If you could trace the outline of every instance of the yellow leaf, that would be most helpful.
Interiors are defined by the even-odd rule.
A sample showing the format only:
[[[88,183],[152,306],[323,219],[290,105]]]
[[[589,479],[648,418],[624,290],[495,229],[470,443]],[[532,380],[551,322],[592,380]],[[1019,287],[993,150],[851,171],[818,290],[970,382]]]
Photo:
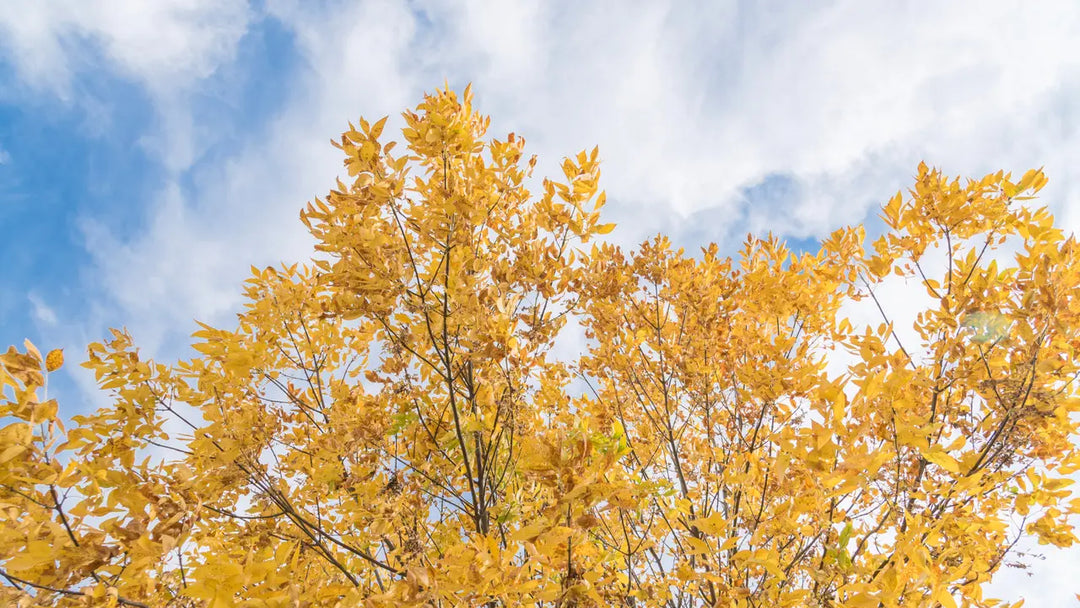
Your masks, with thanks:
[[[54,399],[50,399],[34,406],[32,416],[32,422],[35,423],[55,419],[58,411],[58,402]]]
[[[376,122],[371,126],[370,132],[370,136],[372,139],[376,139],[380,136],[382,132],[388,117],[384,117]]]
[[[957,460],[945,452],[940,447],[936,447],[921,454],[926,460],[939,466],[952,473],[959,473],[960,469]]]
[[[844,604],[845,607],[858,608],[876,608],[881,605],[879,598],[872,594],[863,592],[864,593],[858,593],[849,598]]]
[[[42,360],[41,353],[36,347],[29,339],[24,339],[24,345],[28,354],[35,358],[39,362]]]
[[[948,592],[947,588],[942,588],[934,594],[935,600],[941,604],[942,608],[957,608],[957,604],[952,594]]]
[[[12,444],[23,445],[27,444],[31,441],[33,434],[31,426],[24,422],[18,422],[7,425],[0,431],[0,444]]]
[[[31,540],[25,546],[25,550],[16,555],[8,560],[5,565],[8,570],[19,571],[29,570],[45,564],[51,563],[54,558],[54,553],[52,544],[48,541],[36,540]]]
[[[21,445],[12,445],[4,449],[0,454],[0,464],[6,463],[25,451],[25,447]]]
[[[45,359],[45,364],[47,372],[52,372],[61,368],[64,362],[64,358],[62,349],[54,349],[48,353]]]
[[[508,537],[510,541],[533,541],[548,528],[544,523],[536,523],[521,528]]]
[[[0,362],[10,375],[25,384],[43,385],[44,380],[40,370],[41,360],[32,354],[28,354],[18,353],[13,345],[8,351],[0,356]]]
[[[684,540],[688,546],[687,553],[693,555],[707,555],[712,553],[712,550],[706,542],[700,539],[693,537],[689,537]]]
[[[720,552],[726,551],[736,546],[738,542],[739,538],[735,536],[731,536],[726,540],[716,549]]]
[[[727,527],[727,521],[720,512],[714,512],[707,517],[694,520],[694,525],[698,527],[702,532],[711,536],[717,536],[723,532]]]

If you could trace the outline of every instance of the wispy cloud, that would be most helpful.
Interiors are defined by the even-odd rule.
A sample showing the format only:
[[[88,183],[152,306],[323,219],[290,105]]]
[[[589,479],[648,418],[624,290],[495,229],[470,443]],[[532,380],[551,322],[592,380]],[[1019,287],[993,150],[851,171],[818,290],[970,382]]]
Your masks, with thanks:
[[[58,318],[54,310],[44,302],[40,295],[31,292],[27,297],[32,309],[33,316],[36,321],[50,327],[58,325]]]
[[[237,41],[245,31],[249,10],[245,2],[234,0],[165,0],[157,2],[118,0],[90,3],[73,0],[58,0],[53,2],[23,3],[18,9],[0,12],[0,29],[6,41],[4,46],[26,83],[64,97],[72,96],[71,79],[76,71],[98,67],[91,62],[100,54],[110,66],[137,80],[153,91],[175,90],[206,76],[231,55]]]
[[[109,109],[92,96],[86,96],[78,85],[80,75],[102,73],[135,83],[152,99],[157,111],[156,129],[146,135],[145,140],[155,146],[165,167],[175,173],[188,167],[200,153],[209,132],[191,115],[192,95],[199,84],[232,59],[238,42],[247,30],[252,11],[244,0],[164,0],[156,3],[133,0],[112,0],[90,3],[73,0],[60,0],[53,2],[23,3],[18,10],[0,11],[0,50],[6,53],[28,91],[23,93],[27,98],[44,92],[87,113],[87,126],[125,118],[109,116]]]

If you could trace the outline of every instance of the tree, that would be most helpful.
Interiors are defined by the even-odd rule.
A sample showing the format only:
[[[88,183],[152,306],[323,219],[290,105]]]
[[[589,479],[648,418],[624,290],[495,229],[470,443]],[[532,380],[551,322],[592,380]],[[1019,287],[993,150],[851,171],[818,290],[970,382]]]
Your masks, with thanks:
[[[309,264],[253,270],[235,329],[200,326],[193,358],[170,366],[142,359],[126,331],[89,346],[89,367],[113,404],[65,425],[45,394],[46,377],[63,363],[58,350],[44,357],[30,344],[2,355],[5,427],[0,432],[0,601],[19,606],[834,606],[994,606],[981,592],[1021,534],[1058,547],[1074,543],[1068,475],[1080,466],[1077,447],[1080,250],[1055,227],[1047,210],[1025,203],[1047,180],[1036,170],[1014,182],[1002,172],[962,185],[920,164],[914,189],[883,206],[886,232],[867,249],[862,227],[837,230],[815,254],[794,254],[775,238],[749,238],[735,259],[721,257],[715,244],[691,257],[660,235],[630,253],[593,239],[613,228],[601,222],[597,149],[563,161],[564,183],[544,179],[539,197],[526,189],[536,157],[526,161],[521,137],[484,140],[489,120],[473,111],[469,90],[436,92],[404,116],[407,153],[379,141],[386,119],[349,128],[339,141],[349,179],[300,213],[318,244]],[[926,292],[929,304],[913,325],[919,344],[901,342],[876,291],[895,272]],[[584,327],[589,344],[579,360],[560,360],[551,349],[569,319]],[[879,327],[861,327],[844,318],[845,306],[860,299],[882,311]]]

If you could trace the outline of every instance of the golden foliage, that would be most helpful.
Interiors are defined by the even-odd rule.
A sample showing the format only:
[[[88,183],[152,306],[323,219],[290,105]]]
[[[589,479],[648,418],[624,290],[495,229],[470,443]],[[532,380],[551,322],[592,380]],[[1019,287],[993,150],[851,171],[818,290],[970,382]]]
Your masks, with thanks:
[[[543,180],[537,197],[526,188],[536,158],[526,160],[522,138],[484,139],[489,119],[474,112],[468,88],[462,97],[441,90],[404,115],[405,153],[380,140],[386,119],[351,127],[334,145],[343,151],[349,180],[307,206],[300,217],[318,242],[310,264],[251,270],[245,308],[233,330],[201,325],[191,360],[168,365],[142,360],[126,331],[89,346],[89,367],[113,404],[63,426],[54,400],[41,400],[47,377],[64,363],[59,350],[44,357],[30,344],[0,356],[4,400],[0,407],[0,601],[17,606],[834,606],[995,606],[981,594],[1020,533],[1060,547],[1074,543],[1069,474],[1076,470],[1077,350],[1080,345],[1080,251],[1043,209],[1021,204],[1046,183],[1041,171],[1030,171],[1014,183],[1002,172],[963,185],[921,165],[911,196],[897,195],[882,208],[887,231],[867,250],[862,227],[839,229],[813,254],[794,255],[778,239],[749,237],[735,259],[721,257],[715,244],[691,257],[660,235],[631,252],[592,239],[613,229],[602,222],[597,149],[564,160],[563,181]],[[893,273],[915,281],[931,300],[913,325],[920,344],[901,344],[875,291]],[[589,342],[579,361],[559,361],[551,349],[569,318],[583,326]],[[846,304],[876,303],[883,323],[860,328],[844,317]],[[839,377],[825,370],[835,356],[853,361]],[[999,266],[996,256],[1012,247],[1012,263]]]

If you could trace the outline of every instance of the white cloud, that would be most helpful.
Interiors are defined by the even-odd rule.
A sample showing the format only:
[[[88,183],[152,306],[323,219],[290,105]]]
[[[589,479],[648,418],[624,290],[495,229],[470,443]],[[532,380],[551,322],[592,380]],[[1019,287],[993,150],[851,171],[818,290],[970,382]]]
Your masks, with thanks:
[[[974,173],[1046,165],[1056,185],[1073,181],[1065,161],[1076,144],[1072,122],[1079,98],[1070,91],[1080,79],[1069,52],[1080,11],[1066,3],[1046,5],[1042,11],[1015,12],[1008,5],[907,3],[880,7],[848,2],[810,8],[718,3],[705,7],[682,3],[513,4],[494,10],[484,3],[468,3],[462,12],[438,2],[425,4],[425,18],[435,23],[413,47],[425,52],[401,72],[407,80],[424,71],[473,81],[483,110],[492,113],[495,127],[525,134],[551,168],[559,155],[598,143],[605,162],[605,186],[631,217],[649,216],[649,222],[632,222],[624,232],[639,238],[664,225],[677,229],[692,212],[715,207],[728,221],[712,228],[717,240],[745,230],[769,228],[797,237],[821,235],[841,223],[860,222],[871,208],[908,183],[916,164],[923,158],[952,172]],[[739,191],[773,174],[788,175],[802,185],[800,196],[780,209],[749,207]]]
[[[236,43],[247,28],[248,8],[243,1],[175,0],[144,2],[133,0],[108,0],[90,3],[73,0],[55,0],[47,2],[22,3],[18,10],[0,11],[0,28],[15,66],[24,80],[33,86],[48,88],[62,96],[68,95],[71,76],[75,71],[89,67],[87,54],[98,50],[122,72],[155,91],[173,90],[210,74],[222,60],[230,56]]]
[[[11,158],[10,153],[1,146],[0,147],[0,165],[6,164],[6,163],[10,162]]]
[[[31,306],[32,315],[34,319],[40,323],[48,327],[55,327],[58,323],[58,318],[55,312],[38,294],[32,292],[27,296]]]
[[[206,209],[198,219],[175,185],[170,185],[157,201],[152,223],[147,228],[146,234],[130,242],[119,241],[101,225],[88,219],[83,227],[89,249],[100,263],[99,280],[119,315],[108,315],[103,321],[111,326],[127,325],[137,332],[141,346],[152,352],[160,352],[163,345],[175,346],[174,340],[189,333],[193,318],[222,318],[227,311],[236,309],[240,300],[239,283],[221,269],[235,263],[244,264],[244,259],[234,251],[238,243],[230,240],[234,224],[222,221],[213,224],[215,209]]]
[[[395,115],[447,79],[456,87],[472,80],[481,111],[493,115],[493,131],[524,134],[550,174],[561,156],[600,144],[610,215],[622,223],[614,238],[629,244],[660,230],[733,244],[747,230],[771,230],[793,237],[819,236],[843,224],[861,222],[875,206],[909,185],[919,159],[971,177],[1002,168],[1017,171],[1045,165],[1051,181],[1046,198],[1070,230],[1080,228],[1080,168],[1069,161],[1080,156],[1080,69],[1074,48],[1080,29],[1080,5],[1066,1],[1041,3],[1038,10],[1011,2],[778,4],[774,3],[572,2],[419,2],[412,5],[383,1],[315,6],[295,0],[268,0],[267,11],[295,33],[295,44],[307,67],[287,89],[285,110],[212,173],[199,175],[193,192],[180,191],[176,177],[206,145],[213,129],[192,116],[186,95],[230,57],[251,16],[243,4],[175,0],[163,3],[32,3],[0,24],[24,80],[63,95],[69,74],[83,66],[63,40],[72,35],[94,41],[117,68],[150,90],[165,125],[145,142],[175,142],[160,157],[171,172],[143,233],[125,241],[89,227],[92,256],[119,318],[140,338],[160,345],[189,331],[192,316],[221,322],[236,306],[240,280],[248,265],[306,258],[309,243],[295,215],[304,202],[327,191],[341,163],[326,142],[359,115]],[[1029,587],[1000,590],[1054,606],[1072,598],[1047,561]],[[747,199],[743,191],[771,176],[784,176],[797,186],[793,200],[768,203]],[[916,304],[902,290],[889,296],[895,317],[908,318]]]
[[[113,122],[125,119],[72,85],[75,73],[113,74],[142,86],[155,104],[159,123],[143,141],[173,174],[189,167],[212,140],[213,131],[199,130],[190,107],[192,89],[232,58],[252,16],[245,0],[165,0],[150,2],[135,0],[106,0],[98,3],[75,0],[54,0],[21,4],[18,10],[0,11],[0,53],[8,54],[17,73],[32,91],[50,93],[66,103],[77,105],[86,113],[85,128],[99,135],[106,133]]]

